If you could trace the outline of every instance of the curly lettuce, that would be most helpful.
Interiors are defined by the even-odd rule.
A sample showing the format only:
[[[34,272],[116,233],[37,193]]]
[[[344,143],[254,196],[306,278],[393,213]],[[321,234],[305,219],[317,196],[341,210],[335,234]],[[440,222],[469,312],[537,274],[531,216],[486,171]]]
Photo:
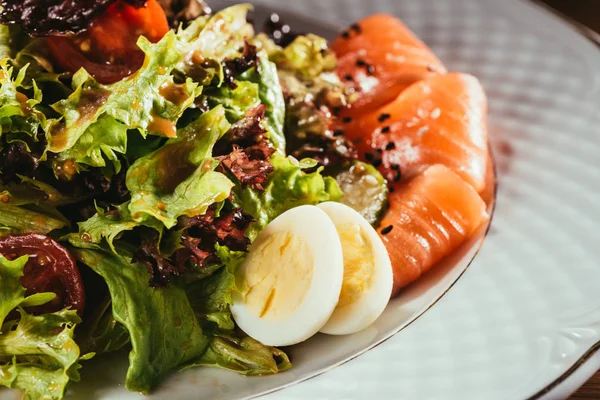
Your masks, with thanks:
[[[55,293],[42,293],[26,296],[25,291],[20,282],[28,256],[9,261],[0,254],[0,384],[7,387],[22,390],[27,398],[61,399],[68,382],[79,380],[79,360],[90,359],[91,355],[80,357],[80,350],[74,339],[74,329],[81,321],[75,310],[66,309],[53,313],[34,316],[26,312],[23,307],[41,305],[55,298]],[[4,323],[6,317],[12,312],[17,314]]]
[[[126,183],[131,193],[131,202],[128,207],[133,220],[139,223],[152,217],[162,222],[168,228],[175,226],[179,216],[186,215],[190,217],[204,213],[211,204],[223,201],[228,198],[233,184],[226,176],[214,170],[219,163],[212,157],[212,149],[217,140],[231,127],[225,116],[225,110],[221,105],[201,115],[198,119],[179,131],[177,138],[171,140],[154,152],[137,160],[128,170]]]
[[[237,188],[233,191],[233,201],[236,207],[240,207],[253,216],[256,222],[249,236],[253,237],[273,219],[284,212],[295,207],[309,204],[313,205],[327,201],[337,201],[343,196],[334,178],[321,176],[321,168],[313,172],[306,172],[305,169],[315,168],[316,164],[310,160],[303,160],[299,162],[293,158],[285,157],[277,153],[272,156],[271,161],[275,169],[271,175],[268,183],[264,186],[264,190],[260,191],[248,188],[244,190]]]

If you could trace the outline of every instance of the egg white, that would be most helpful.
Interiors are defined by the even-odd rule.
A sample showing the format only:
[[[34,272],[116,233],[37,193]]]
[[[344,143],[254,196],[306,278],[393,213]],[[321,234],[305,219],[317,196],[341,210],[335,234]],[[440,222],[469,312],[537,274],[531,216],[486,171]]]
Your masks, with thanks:
[[[320,331],[327,334],[336,335],[350,334],[361,330],[369,326],[381,315],[388,303],[392,292],[393,282],[393,273],[390,259],[386,247],[373,227],[355,210],[343,204],[334,202],[326,202],[317,206],[326,212],[335,225],[356,224],[361,228],[367,240],[372,252],[374,261],[372,278],[370,287],[365,290],[355,302],[335,308],[329,320]],[[342,243],[342,246],[353,245],[350,243]]]
[[[304,296],[293,312],[281,318],[262,318],[251,311],[242,293],[234,293],[231,311],[238,326],[250,336],[266,345],[277,346],[288,346],[304,341],[318,332],[329,320],[338,302],[343,278],[343,257],[341,244],[334,224],[325,211],[315,206],[300,206],[287,211],[271,222],[259,235],[249,250],[250,254],[256,250],[258,243],[276,234],[288,232],[297,236],[305,242],[312,253],[313,263],[312,279]]]

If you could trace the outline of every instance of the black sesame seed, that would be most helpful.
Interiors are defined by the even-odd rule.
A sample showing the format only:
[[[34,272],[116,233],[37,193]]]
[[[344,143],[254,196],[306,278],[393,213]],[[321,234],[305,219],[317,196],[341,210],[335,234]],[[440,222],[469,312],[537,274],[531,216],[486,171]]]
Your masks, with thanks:
[[[350,123],[352,120],[353,119],[349,116],[345,116],[344,118],[343,116],[342,122],[345,123]]]
[[[385,148],[387,150],[391,150],[395,148],[396,146],[394,142],[391,142],[387,143],[387,144]]]
[[[386,227],[381,230],[381,234],[386,235],[390,233],[392,231],[393,227],[394,226],[390,225]]]
[[[379,154],[382,154],[383,150],[379,148],[378,147],[375,151]]]
[[[349,74],[344,76],[344,80],[348,81],[352,81],[353,79],[352,75]]]
[[[361,59],[358,59],[356,62],[356,66],[361,67],[363,67],[367,65],[365,61]]]
[[[385,126],[381,128],[380,132],[383,133],[389,133],[391,129],[390,128],[389,126]]]
[[[393,193],[395,189],[394,188],[393,186],[389,186],[388,189],[389,192],[392,193]]]
[[[391,117],[392,116],[388,113],[383,113],[379,115],[378,120],[379,122],[383,122]]]
[[[360,26],[356,23],[353,24],[349,27],[357,33],[362,33],[362,30]]]
[[[391,169],[395,170],[399,170],[399,166],[398,164],[392,163],[391,165]]]
[[[331,109],[333,115],[337,116],[340,112],[342,108],[341,106],[336,106]]]
[[[382,162],[382,160],[378,158],[379,159],[376,159],[371,162],[373,166],[377,168],[381,166]]]
[[[372,75],[375,73],[375,69],[373,65],[368,65],[366,69],[367,73],[367,74]]]
[[[349,32],[345,31],[340,35],[344,38],[347,39],[351,36],[350,35]]]
[[[344,134],[343,130],[339,129],[335,130],[334,129],[333,136],[342,136]]]
[[[365,159],[370,162],[373,161],[374,157],[372,153],[365,153]]]
[[[401,180],[401,172],[398,170],[395,175],[394,178],[394,182],[397,182]]]

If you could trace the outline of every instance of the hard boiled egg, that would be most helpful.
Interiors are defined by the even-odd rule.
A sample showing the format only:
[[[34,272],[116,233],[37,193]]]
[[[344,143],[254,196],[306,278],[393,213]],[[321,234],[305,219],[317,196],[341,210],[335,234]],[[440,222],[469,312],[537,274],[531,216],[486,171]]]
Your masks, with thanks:
[[[324,333],[338,335],[354,333],[363,329],[370,325],[381,315],[389,301],[391,295],[393,283],[393,274],[390,259],[385,246],[374,228],[355,210],[343,204],[334,202],[326,202],[317,206],[329,216],[335,225],[340,239],[343,253],[344,269],[343,281],[338,303],[330,319],[320,331]]]
[[[334,311],[339,300],[344,274],[344,267],[342,247],[336,226],[327,213],[330,207],[300,206],[287,211],[268,224],[251,246],[247,258],[236,273],[236,283],[239,291],[233,295],[234,305],[230,308],[237,325],[250,336],[266,345],[285,346],[302,342],[317,333],[327,322]]]

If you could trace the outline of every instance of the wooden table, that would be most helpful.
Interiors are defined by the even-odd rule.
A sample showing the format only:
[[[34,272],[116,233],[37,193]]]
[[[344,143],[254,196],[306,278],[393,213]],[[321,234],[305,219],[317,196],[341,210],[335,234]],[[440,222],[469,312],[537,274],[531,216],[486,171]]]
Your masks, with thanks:
[[[563,14],[584,25],[600,33],[600,0],[540,0],[554,8]],[[569,399],[573,400],[583,400],[600,399],[600,370],[583,386]]]

